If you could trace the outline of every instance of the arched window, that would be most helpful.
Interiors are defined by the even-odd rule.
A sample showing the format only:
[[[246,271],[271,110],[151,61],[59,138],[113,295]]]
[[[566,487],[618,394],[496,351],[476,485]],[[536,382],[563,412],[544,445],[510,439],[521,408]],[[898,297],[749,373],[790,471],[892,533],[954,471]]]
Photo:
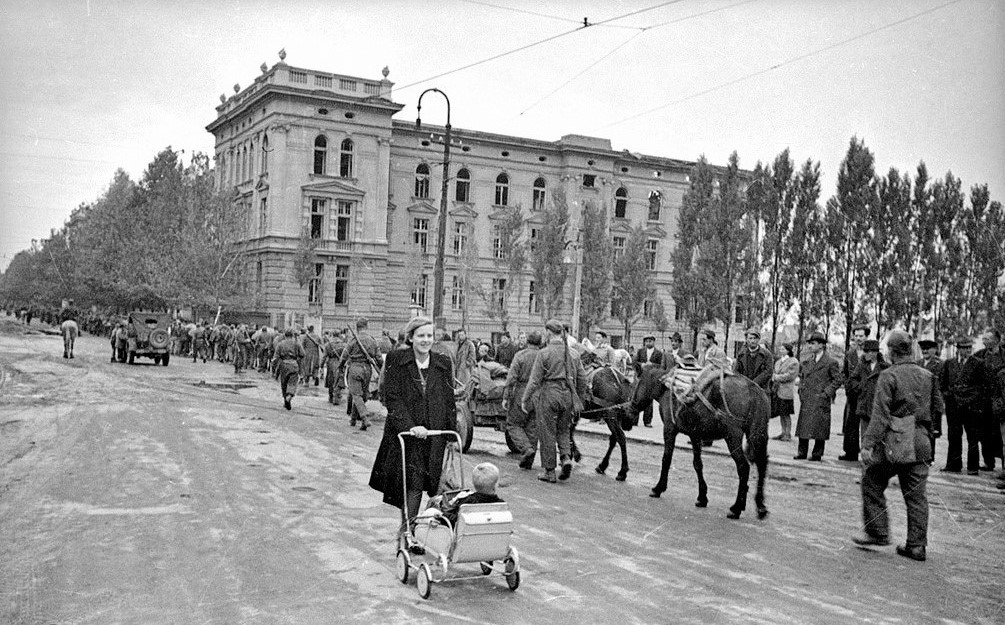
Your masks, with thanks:
[[[496,178],[495,193],[495,205],[500,206],[507,206],[508,204],[509,177],[504,173],[500,173]]]
[[[428,165],[424,164],[419,164],[416,169],[415,177],[414,194],[415,198],[428,198],[430,185],[429,176],[430,171]]]
[[[539,177],[534,182],[533,186],[532,209],[537,212],[545,209],[546,182],[543,177]]]
[[[327,138],[323,135],[318,135],[314,142],[314,156],[313,173],[322,175],[326,173]]]
[[[660,217],[662,201],[662,195],[660,191],[654,189],[649,196],[649,204],[648,221],[659,221]]]
[[[344,178],[353,178],[353,172],[354,150],[354,144],[352,140],[348,138],[342,141],[340,151],[340,166],[339,175]]]
[[[455,187],[455,200],[458,202],[470,202],[470,173],[466,168],[462,168],[457,173]]]
[[[622,219],[626,217],[627,207],[627,201],[628,193],[626,188],[621,187],[615,191],[615,206],[614,217]]]
[[[270,148],[269,147],[269,140],[267,135],[263,135],[262,145],[261,168],[261,174],[266,174],[268,171],[268,156]]]

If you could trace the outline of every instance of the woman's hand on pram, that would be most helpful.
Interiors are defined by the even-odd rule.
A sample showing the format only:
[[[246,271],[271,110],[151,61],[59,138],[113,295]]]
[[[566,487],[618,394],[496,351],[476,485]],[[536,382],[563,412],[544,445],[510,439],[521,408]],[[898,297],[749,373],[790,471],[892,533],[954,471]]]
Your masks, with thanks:
[[[419,425],[421,426],[414,426],[409,430],[410,434],[420,439],[425,439],[428,434],[428,430],[426,427]]]

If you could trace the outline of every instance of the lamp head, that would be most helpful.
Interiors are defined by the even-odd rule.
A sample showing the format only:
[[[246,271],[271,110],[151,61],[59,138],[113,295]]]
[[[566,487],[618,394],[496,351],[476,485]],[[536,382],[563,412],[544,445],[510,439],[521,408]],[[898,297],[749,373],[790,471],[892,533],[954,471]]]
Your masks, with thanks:
[[[419,117],[417,117],[416,122],[416,130],[419,130],[421,127],[421,118]]]

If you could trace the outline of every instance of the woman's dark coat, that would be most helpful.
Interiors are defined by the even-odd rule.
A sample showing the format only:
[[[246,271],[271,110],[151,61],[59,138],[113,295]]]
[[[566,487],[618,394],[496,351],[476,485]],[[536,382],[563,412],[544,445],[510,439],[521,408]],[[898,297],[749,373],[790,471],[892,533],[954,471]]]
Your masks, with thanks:
[[[426,389],[424,394],[413,349],[391,351],[386,358],[384,380],[384,403],[389,411],[369,481],[371,488],[383,493],[383,501],[399,508],[403,506],[401,450],[397,435],[419,425],[436,430],[456,430],[456,411],[451,360],[446,356],[431,351],[429,367],[426,371]],[[448,437],[437,436],[421,440],[406,436],[406,455],[407,479],[410,486],[419,486],[431,496],[437,494],[441,473],[443,456]]]

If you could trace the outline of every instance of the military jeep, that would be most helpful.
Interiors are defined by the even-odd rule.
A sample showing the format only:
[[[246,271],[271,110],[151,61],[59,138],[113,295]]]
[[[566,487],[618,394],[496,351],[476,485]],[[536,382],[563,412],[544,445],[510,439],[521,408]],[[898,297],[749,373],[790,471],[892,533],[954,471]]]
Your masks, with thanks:
[[[134,311],[129,314],[127,326],[128,346],[128,362],[132,365],[137,356],[153,358],[154,364],[161,364],[168,366],[170,355],[170,338],[169,329],[172,322],[172,316],[168,313]]]

